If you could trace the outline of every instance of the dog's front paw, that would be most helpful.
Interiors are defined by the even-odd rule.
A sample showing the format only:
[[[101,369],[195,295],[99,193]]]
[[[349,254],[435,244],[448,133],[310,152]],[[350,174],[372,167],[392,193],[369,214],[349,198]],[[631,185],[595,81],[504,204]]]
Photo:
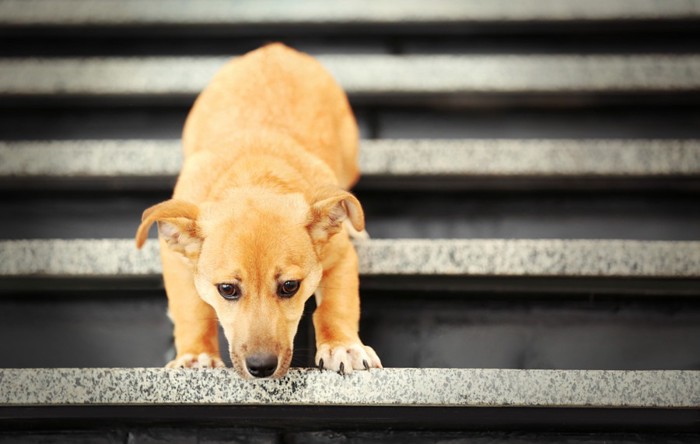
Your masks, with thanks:
[[[349,374],[356,370],[368,370],[371,368],[382,368],[382,364],[376,353],[371,347],[363,345],[361,342],[346,344],[332,344],[324,343],[319,346],[316,354],[315,361],[317,365],[320,369],[326,369],[336,371],[342,374]]]
[[[226,367],[224,363],[219,357],[211,355],[207,353],[201,353],[197,355],[189,353],[180,356],[166,364],[166,368],[221,368]]]

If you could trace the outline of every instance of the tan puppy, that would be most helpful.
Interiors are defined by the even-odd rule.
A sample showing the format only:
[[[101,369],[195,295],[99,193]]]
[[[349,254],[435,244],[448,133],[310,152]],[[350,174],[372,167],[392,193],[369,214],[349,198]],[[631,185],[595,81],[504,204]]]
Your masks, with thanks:
[[[364,230],[364,215],[358,199],[346,191],[358,180],[358,129],[346,96],[328,72],[312,57],[275,43],[249,53],[226,64],[197,99],[184,127],[183,139],[185,159],[172,199],[146,209],[135,239],[139,249],[146,241],[150,225],[158,221],[164,279],[174,331],[177,356],[167,367],[223,367],[219,354],[217,317],[224,329],[234,367],[244,377],[281,377],[289,370],[294,339],[306,300],[315,292],[318,306],[313,316],[317,347],[316,362],[320,367],[344,373],[382,366],[375,352],[359,340],[358,259],[343,223],[347,219],[357,233]]]

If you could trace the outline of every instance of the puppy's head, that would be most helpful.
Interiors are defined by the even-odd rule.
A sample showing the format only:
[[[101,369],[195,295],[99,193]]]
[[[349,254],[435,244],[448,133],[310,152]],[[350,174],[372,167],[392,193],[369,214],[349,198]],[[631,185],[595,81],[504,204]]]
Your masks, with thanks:
[[[281,377],[288,371],[293,351],[293,340],[306,302],[319,285],[323,271],[320,257],[329,240],[342,229],[342,222],[348,217],[356,230],[365,229],[362,207],[354,196],[337,188],[327,188],[319,191],[309,204],[301,194],[279,194],[261,189],[245,189],[233,191],[224,200],[199,206],[175,199],[163,202],[145,211],[135,240],[140,248],[145,241],[151,224],[157,221],[160,235],[172,250],[178,253],[192,268],[195,285],[201,298],[213,307],[225,332],[233,365],[243,377]]]

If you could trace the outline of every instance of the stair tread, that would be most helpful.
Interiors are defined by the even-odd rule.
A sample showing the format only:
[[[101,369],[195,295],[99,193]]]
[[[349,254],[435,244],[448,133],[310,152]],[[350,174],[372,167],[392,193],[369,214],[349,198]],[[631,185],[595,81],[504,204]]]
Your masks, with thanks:
[[[361,142],[360,168],[364,176],[409,176],[419,181],[422,176],[517,176],[633,177],[644,176],[687,176],[700,174],[700,140],[555,140],[524,140],[492,139],[426,140],[365,140]],[[182,164],[180,142],[176,140],[71,140],[67,141],[32,141],[0,142],[0,178],[35,177],[65,177],[176,176]]]
[[[372,239],[356,242],[360,263],[360,273],[365,276],[399,275],[428,276],[513,276],[671,278],[700,278],[700,241],[568,240],[445,239],[432,240],[422,239]],[[16,277],[34,275],[53,277],[156,276],[161,273],[158,242],[148,242],[142,251],[136,249],[132,239],[50,239],[0,241],[0,277]]]
[[[283,404],[302,405],[448,406],[457,407],[555,407],[700,408],[700,371],[522,370],[498,369],[433,369],[397,368],[357,372],[345,376],[313,369],[291,369],[287,377],[277,380],[245,381],[230,369],[204,370],[145,368],[126,369],[122,368],[60,368],[56,369],[0,369],[0,379],[4,388],[0,392],[0,405],[108,405],[172,404],[209,405],[214,404],[275,405]]]
[[[428,5],[423,1],[406,1],[397,9],[391,0],[363,0],[339,4],[330,9],[323,0],[307,1],[300,4],[292,2],[274,2],[274,13],[270,13],[270,2],[223,2],[219,1],[179,2],[175,8],[168,0],[144,2],[136,0],[122,0],[118,8],[97,0],[31,0],[6,0],[0,3],[0,25],[47,25],[74,26],[97,25],[142,26],[172,25],[219,25],[273,24],[277,26],[288,24],[379,24],[390,25],[394,23],[455,23],[553,21],[617,21],[685,19],[700,17],[700,8],[696,3],[679,0],[618,0],[602,2],[588,2],[584,5],[574,0],[529,0],[517,2],[495,2],[435,0]]]
[[[665,92],[696,91],[700,89],[700,55],[602,55],[588,56],[566,55],[474,55],[462,56],[440,55],[326,55],[317,57],[335,76],[350,95],[465,95],[576,93],[601,93],[620,94],[635,92]],[[109,58],[28,58],[6,59],[0,61],[0,95],[13,96],[51,95],[174,96],[192,96],[198,93],[229,57],[116,57]]]

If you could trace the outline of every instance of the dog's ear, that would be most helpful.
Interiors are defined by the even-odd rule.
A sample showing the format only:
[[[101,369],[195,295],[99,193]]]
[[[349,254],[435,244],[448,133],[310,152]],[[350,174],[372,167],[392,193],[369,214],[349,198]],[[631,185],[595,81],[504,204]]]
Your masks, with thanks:
[[[336,187],[326,187],[319,190],[316,194],[314,201],[311,206],[308,228],[309,232],[314,243],[324,242],[341,230],[343,222],[348,219],[356,231],[363,231],[365,226],[364,215],[363,210],[357,198],[350,193]]]
[[[145,210],[142,216],[142,221],[137,231],[135,239],[137,248],[141,248],[147,239],[150,226],[157,221],[159,233],[171,249],[191,259],[198,255],[203,240],[197,224],[197,219],[199,215],[199,209],[195,204],[177,199],[172,199],[160,203]]]

